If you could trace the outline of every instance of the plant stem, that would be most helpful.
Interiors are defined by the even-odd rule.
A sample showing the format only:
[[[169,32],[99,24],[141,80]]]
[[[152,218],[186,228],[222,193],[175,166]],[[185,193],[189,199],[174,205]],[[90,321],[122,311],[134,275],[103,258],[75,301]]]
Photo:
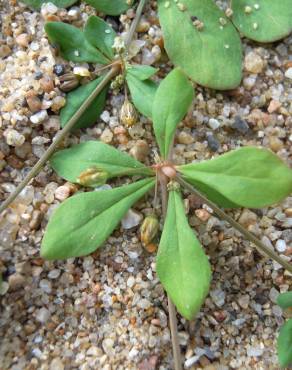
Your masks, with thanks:
[[[131,25],[128,33],[126,37],[125,43],[126,49],[128,49],[132,40],[137,27],[142,15],[143,10],[147,1],[148,0],[140,0],[139,4],[137,8],[135,17]]]
[[[63,129],[58,132],[53,141],[49,147],[44,154],[34,166],[28,174],[17,187],[1,205],[0,208],[0,213],[4,210],[9,206],[28,183],[38,174],[64,138],[74,126],[79,119],[94,100],[98,95],[106,86],[111,80],[114,77],[119,73],[121,67],[114,65],[110,70],[104,77],[102,81],[85,101],[71,118]]]
[[[288,262],[283,259],[272,250],[269,248],[251,233],[222,210],[214,203],[208,199],[200,192],[187,182],[178,174],[175,179],[183,186],[192,193],[199,197],[202,201],[212,208],[217,215],[222,219],[226,221],[237,230],[248,240],[254,244],[260,252],[264,253],[267,256],[274,260],[278,263],[284,268],[292,274],[292,265]]]
[[[167,294],[168,304],[168,310],[170,327],[172,344],[173,355],[174,367],[175,370],[182,370],[182,366],[181,355],[178,337],[177,321],[176,314],[176,309],[169,296]],[[167,186],[168,179],[159,171],[159,179],[161,191],[162,205],[162,209],[164,221],[165,221],[167,210],[168,195]]]

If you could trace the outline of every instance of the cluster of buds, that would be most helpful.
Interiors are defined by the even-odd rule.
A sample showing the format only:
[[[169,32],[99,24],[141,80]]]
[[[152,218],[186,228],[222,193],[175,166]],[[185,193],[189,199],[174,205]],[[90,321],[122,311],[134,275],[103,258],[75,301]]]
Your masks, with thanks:
[[[111,87],[114,93],[118,93],[123,86],[124,84],[124,76],[121,74],[117,76],[111,83]]]
[[[108,178],[108,174],[105,170],[99,169],[95,167],[92,167],[87,169],[80,174],[77,179],[77,183],[78,183],[83,186],[100,186],[105,184]]]
[[[153,242],[159,230],[159,223],[158,219],[156,215],[152,214],[152,215],[147,216],[144,220],[141,226],[140,233],[141,241],[146,250],[151,253],[155,252],[157,248],[156,244],[154,243]]]
[[[132,103],[126,98],[121,108],[120,113],[120,122],[127,127],[131,127],[137,123],[138,117],[136,110]]]
[[[122,37],[121,36],[117,36],[116,38],[115,36],[114,42],[112,48],[113,49],[115,54],[118,55],[122,55],[125,51],[126,50],[125,43]]]

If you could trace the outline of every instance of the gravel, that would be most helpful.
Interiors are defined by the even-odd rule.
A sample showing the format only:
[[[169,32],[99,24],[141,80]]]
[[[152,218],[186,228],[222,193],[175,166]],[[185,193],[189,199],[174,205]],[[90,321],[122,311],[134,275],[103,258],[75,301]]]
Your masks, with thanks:
[[[172,365],[170,334],[167,323],[167,299],[155,273],[155,254],[145,250],[139,240],[138,225],[152,209],[151,197],[139,202],[124,221],[124,227],[117,228],[102,248],[88,257],[57,261],[43,261],[39,255],[40,244],[48,219],[62,201],[80,190],[59,178],[47,165],[21,195],[0,218],[0,269],[4,280],[1,287],[0,346],[1,370],[41,369],[168,370]],[[219,220],[197,200],[185,194],[189,205],[188,216],[208,254],[213,270],[211,291],[195,322],[188,322],[179,316],[178,327],[184,365],[186,369],[278,369],[276,350],[277,332],[284,319],[276,303],[278,293],[287,291],[291,285],[291,276],[276,263],[264,258],[227,224]],[[67,10],[57,9],[53,4],[45,5],[39,13],[11,0],[6,2],[0,12],[2,23],[2,37],[0,45],[0,170],[0,201],[11,193],[46,149],[60,127],[59,113],[65,102],[65,94],[61,90],[59,77],[74,70],[84,75],[96,67],[66,62],[56,55],[43,32],[43,22],[54,17],[80,27],[94,10],[83,2]],[[243,39],[244,73],[242,86],[229,92],[216,92],[197,86],[193,109],[178,130],[173,154],[176,165],[208,159],[241,146],[252,145],[270,148],[288,164],[292,163],[291,102],[291,36],[276,44],[259,45]],[[110,96],[100,119],[91,128],[76,132],[65,139],[62,145],[66,147],[87,140],[99,139],[133,155],[147,164],[153,163],[155,146],[151,123],[143,116],[137,125],[127,130],[119,124],[118,115],[123,99],[122,92]],[[257,211],[236,210],[228,212],[284,258],[291,262],[292,252],[292,197],[280,204]],[[161,68],[159,78],[163,77],[172,67],[165,57],[161,30],[157,18],[156,2],[151,1],[139,26],[139,35],[130,52],[138,52],[133,61]],[[135,13],[130,9],[126,15],[108,19],[118,31],[127,29]],[[126,180],[118,179],[105,187],[121,185]]]

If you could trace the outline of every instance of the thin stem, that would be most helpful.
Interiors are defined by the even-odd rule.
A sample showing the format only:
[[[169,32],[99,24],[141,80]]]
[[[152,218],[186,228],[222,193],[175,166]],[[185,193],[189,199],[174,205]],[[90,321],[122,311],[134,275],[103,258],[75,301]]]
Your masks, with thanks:
[[[181,355],[178,337],[177,321],[176,314],[176,309],[169,296],[167,294],[168,302],[168,307],[169,319],[171,335],[173,355],[174,365],[174,370],[182,370],[182,364]],[[159,179],[161,191],[162,205],[162,209],[164,220],[165,221],[167,210],[168,195],[167,186],[167,178],[159,171]]]
[[[76,112],[71,118],[63,129],[59,131],[54,140],[49,147],[45,153],[33,167],[26,177],[22,181],[17,187],[0,206],[0,213],[8,207],[15,199],[18,195],[23,189],[41,170],[51,156],[57,148],[64,138],[74,126],[79,119],[98,95],[106,86],[110,82],[112,78],[118,74],[120,70],[119,66],[115,65],[110,70],[104,77],[101,82],[84,102]]]
[[[126,49],[128,49],[132,40],[137,27],[142,15],[143,10],[147,1],[148,0],[140,0],[139,4],[137,8],[135,18],[132,23],[126,38],[125,43]]]
[[[269,248],[258,239],[230,216],[222,210],[214,203],[208,199],[200,192],[187,182],[179,175],[177,175],[176,180],[183,186],[192,193],[199,197],[202,201],[212,208],[217,215],[222,219],[226,221],[237,230],[248,240],[254,244],[260,252],[264,253],[267,256],[274,260],[278,263],[284,268],[292,274],[292,265],[286,261]]]

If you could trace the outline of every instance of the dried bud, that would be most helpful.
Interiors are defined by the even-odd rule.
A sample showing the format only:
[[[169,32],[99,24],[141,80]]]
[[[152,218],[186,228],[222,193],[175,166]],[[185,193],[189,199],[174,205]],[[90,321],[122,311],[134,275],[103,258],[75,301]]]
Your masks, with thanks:
[[[60,83],[61,81],[60,89],[65,92],[68,92],[76,88],[79,84],[79,80],[74,73],[67,73],[59,77]]]
[[[108,174],[105,170],[99,169],[95,167],[91,167],[81,173],[77,179],[77,183],[78,183],[84,186],[97,186],[104,185],[106,182],[108,178]]]
[[[121,108],[120,113],[120,122],[125,125],[125,126],[130,127],[136,124],[137,122],[137,113],[132,103],[127,100],[127,98]]]
[[[159,222],[156,216],[154,215],[148,215],[144,220],[141,226],[140,233],[141,231],[141,240],[144,245],[148,245],[152,242],[159,230]]]

